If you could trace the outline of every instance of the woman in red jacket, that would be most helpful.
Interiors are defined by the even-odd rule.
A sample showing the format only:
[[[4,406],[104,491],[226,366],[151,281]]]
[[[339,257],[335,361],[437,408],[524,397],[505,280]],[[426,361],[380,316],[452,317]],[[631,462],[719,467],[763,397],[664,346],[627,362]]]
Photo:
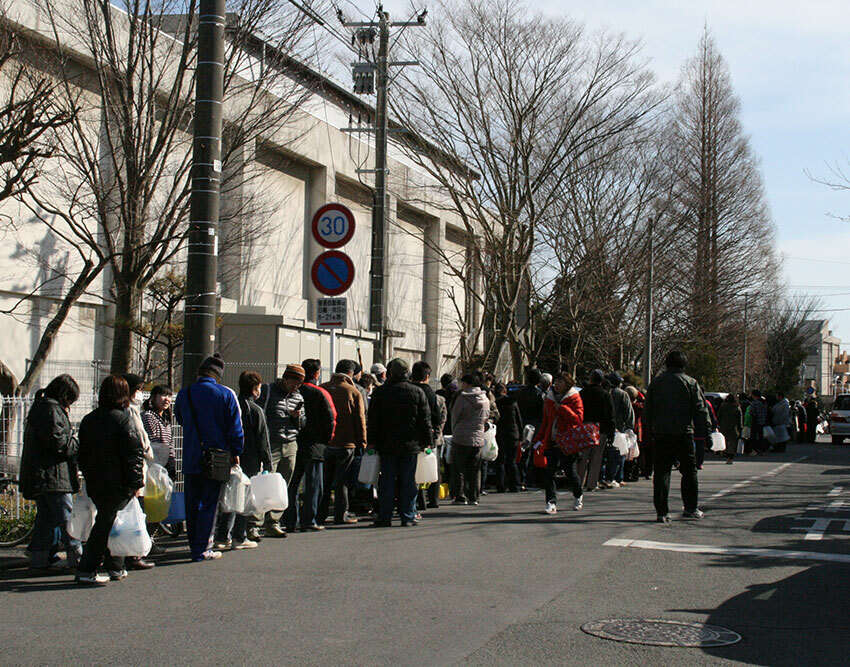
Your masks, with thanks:
[[[580,510],[583,505],[582,486],[577,470],[578,454],[566,455],[561,452],[556,443],[556,437],[559,432],[581,425],[583,421],[583,404],[578,390],[574,385],[573,379],[567,372],[561,372],[553,378],[553,383],[545,398],[542,424],[535,436],[536,447],[543,447],[546,452],[547,461],[545,490],[547,503],[545,513],[556,514],[556,492],[555,475],[558,469],[562,469],[569,479],[575,500],[573,510]]]

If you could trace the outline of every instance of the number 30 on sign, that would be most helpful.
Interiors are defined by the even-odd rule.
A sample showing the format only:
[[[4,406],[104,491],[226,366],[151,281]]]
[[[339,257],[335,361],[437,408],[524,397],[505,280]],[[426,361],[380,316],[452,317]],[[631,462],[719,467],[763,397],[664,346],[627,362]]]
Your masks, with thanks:
[[[339,203],[328,203],[319,208],[314,215],[312,221],[312,233],[316,241],[323,247],[333,249],[340,248],[349,242],[353,236],[355,229],[355,219],[350,209]]]

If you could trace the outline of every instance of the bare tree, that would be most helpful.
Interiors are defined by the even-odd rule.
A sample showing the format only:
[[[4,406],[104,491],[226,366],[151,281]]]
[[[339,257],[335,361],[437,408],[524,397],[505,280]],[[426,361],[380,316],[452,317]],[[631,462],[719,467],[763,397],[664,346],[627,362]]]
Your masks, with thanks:
[[[470,239],[473,264],[478,268],[482,281],[475,296],[483,305],[486,330],[483,366],[493,368],[505,344],[510,346],[514,375],[521,376],[524,351],[520,302],[528,288],[529,268],[539,225],[557,205],[556,194],[569,175],[587,165],[586,156],[602,143],[634,126],[657,106],[658,98],[652,91],[653,77],[637,59],[639,45],[613,33],[586,37],[582,25],[566,19],[544,17],[519,1],[499,0],[482,4],[466,0],[440,2],[442,16],[411,37],[410,46],[422,68],[407,74],[406,90],[395,110],[400,118],[439,149],[431,152],[420,144],[408,154],[449,196],[448,208],[459,217]]]
[[[112,371],[128,371],[132,360],[134,331],[138,329],[144,289],[181,249],[186,232],[190,194],[191,132],[195,82],[196,0],[187,4],[175,1],[129,0],[120,6],[106,0],[90,0],[60,4],[60,0],[39,0],[51,32],[50,53],[56,57],[59,80],[54,101],[73,116],[67,131],[55,134],[61,160],[44,188],[30,189],[23,198],[35,216],[57,237],[79,254],[80,266],[60,310],[48,326],[26,379],[28,387],[34,380],[71,305],[108,268],[108,299],[114,301]],[[290,72],[290,58],[307,22],[301,13],[287,11],[283,0],[241,0],[227,19],[224,99],[226,140],[223,145],[223,192],[238,189],[254,176],[250,168],[241,168],[243,150],[252,149],[261,138],[281,131],[290,122],[307,93]],[[244,244],[261,233],[250,214],[250,197],[234,198],[240,204],[229,209],[230,221],[222,221],[229,242]],[[267,34],[281,35],[272,42]]]

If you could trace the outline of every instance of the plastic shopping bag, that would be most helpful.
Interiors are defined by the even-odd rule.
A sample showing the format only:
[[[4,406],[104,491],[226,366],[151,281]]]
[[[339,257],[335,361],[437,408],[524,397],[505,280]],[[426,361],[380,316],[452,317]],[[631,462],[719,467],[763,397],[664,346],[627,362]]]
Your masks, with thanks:
[[[373,486],[377,485],[380,469],[380,457],[374,449],[367,449],[361,461],[361,465],[358,477],[359,482]]]
[[[496,441],[496,425],[491,424],[485,429],[484,436],[484,445],[481,454],[482,461],[495,461],[498,455],[498,447]]]
[[[640,456],[640,451],[636,434],[631,430],[626,430],[624,433],[628,445],[627,460],[632,461],[636,459]]]
[[[111,554],[120,557],[135,556],[142,557],[147,555],[151,548],[152,542],[147,530],[145,516],[137,500],[134,496],[117,514],[108,537],[108,547]]]
[[[743,438],[742,438],[738,440],[736,451],[736,454],[740,455],[744,454],[745,444],[745,442]]]
[[[74,500],[71,514],[67,526],[67,532],[70,537],[85,542],[88,538],[94,523],[97,512],[96,508],[92,500],[88,497],[84,486]]]
[[[157,463],[151,462],[147,467],[144,496],[144,510],[148,522],[155,523],[162,521],[168,516],[173,488],[173,484],[165,468]]]
[[[220,511],[228,514],[237,513],[241,514],[250,500],[251,494],[251,482],[247,475],[246,476],[239,465],[231,466],[230,476],[228,480],[222,487],[220,502]]]
[[[625,434],[621,432],[616,432],[614,438],[612,445],[617,449],[620,455],[626,455],[629,449],[628,440]]]
[[[774,431],[772,427],[766,424],[763,429],[763,435],[765,439],[772,443],[776,441]]]
[[[713,432],[710,437],[711,445],[711,450],[715,452],[722,452],[726,450],[726,442],[725,438],[722,433],[718,432]]]

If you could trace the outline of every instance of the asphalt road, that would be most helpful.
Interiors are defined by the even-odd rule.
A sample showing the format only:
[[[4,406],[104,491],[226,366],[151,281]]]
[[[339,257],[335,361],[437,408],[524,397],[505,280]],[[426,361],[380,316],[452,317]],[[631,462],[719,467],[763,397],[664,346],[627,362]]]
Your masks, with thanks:
[[[217,562],[189,564],[184,541],[163,542],[169,549],[156,568],[96,590],[75,586],[67,576],[31,577],[27,570],[0,570],[0,664],[424,664],[713,664],[806,665],[847,664],[850,647],[850,448],[822,443],[789,447],[787,453],[739,459],[731,467],[711,457],[699,475],[704,521],[655,524],[650,482],[643,480],[626,488],[586,494],[585,509],[574,513],[566,493],[557,516],[545,516],[542,492],[486,496],[479,507],[445,507],[427,512],[421,526],[372,529],[364,523],[263,542],[257,550],[230,552]],[[616,642],[587,635],[579,627],[586,622],[606,618],[651,618],[717,624],[743,636],[736,645],[707,649],[654,647]]]

